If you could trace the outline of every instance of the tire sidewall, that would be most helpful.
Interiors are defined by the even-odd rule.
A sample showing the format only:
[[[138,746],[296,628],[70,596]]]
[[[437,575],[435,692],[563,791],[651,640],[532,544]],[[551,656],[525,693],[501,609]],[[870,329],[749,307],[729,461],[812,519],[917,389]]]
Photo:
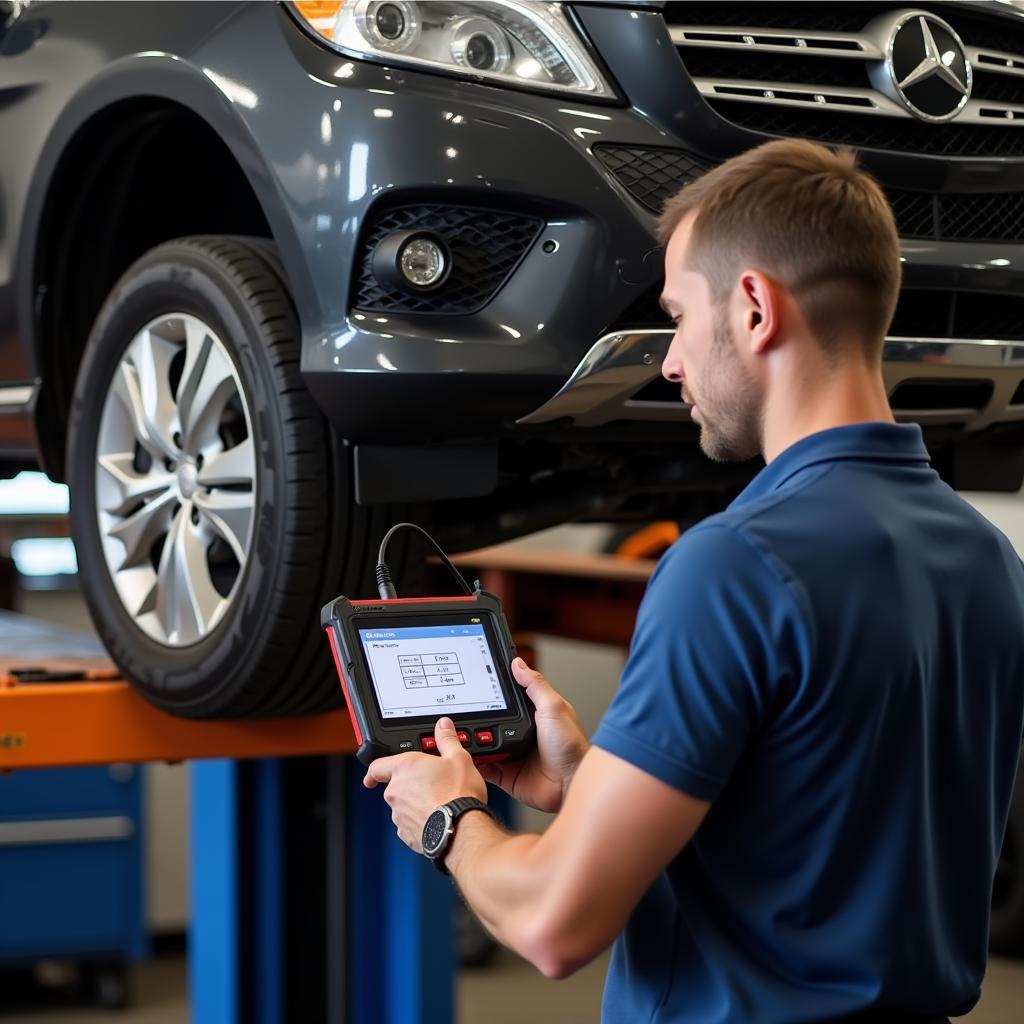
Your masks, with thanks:
[[[283,418],[275,398],[277,387],[267,351],[261,343],[263,330],[229,274],[210,258],[183,245],[173,250],[166,246],[139,261],[115,288],[97,319],[83,359],[69,419],[71,514],[86,598],[100,635],[116,663],[150,699],[187,715],[191,704],[208,706],[222,694],[226,702],[239,686],[238,675],[252,660],[247,655],[251,640],[273,629],[281,564],[275,553],[281,550],[288,506]],[[215,332],[233,359],[248,408],[258,469],[255,490],[255,510],[249,552],[230,605],[216,627],[199,642],[182,648],[167,647],[144,634],[124,607],[107,568],[99,533],[96,502],[97,444],[102,411],[114,375],[127,346],[148,322],[173,312],[193,314]]]

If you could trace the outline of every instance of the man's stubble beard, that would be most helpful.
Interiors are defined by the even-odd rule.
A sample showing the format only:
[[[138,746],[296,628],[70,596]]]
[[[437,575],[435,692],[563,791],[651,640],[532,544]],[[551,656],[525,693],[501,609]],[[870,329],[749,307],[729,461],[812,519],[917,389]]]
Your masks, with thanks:
[[[756,382],[744,367],[737,352],[735,338],[723,312],[714,319],[711,352],[698,406],[702,422],[699,443],[705,454],[715,462],[744,461],[760,454],[763,449],[763,402]],[[694,396],[683,387],[684,400],[692,401]]]

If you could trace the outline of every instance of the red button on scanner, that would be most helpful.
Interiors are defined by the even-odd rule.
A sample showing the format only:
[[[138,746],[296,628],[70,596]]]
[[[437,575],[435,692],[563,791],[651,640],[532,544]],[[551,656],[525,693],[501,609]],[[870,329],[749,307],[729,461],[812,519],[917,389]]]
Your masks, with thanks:
[[[421,747],[424,751],[433,752],[437,750],[437,743],[434,736],[421,736]]]
[[[489,730],[476,730],[476,740],[479,746],[488,746],[493,745],[494,741],[493,731]]]
[[[458,730],[457,735],[460,741],[463,746],[468,746],[470,743],[470,733],[466,730]]]

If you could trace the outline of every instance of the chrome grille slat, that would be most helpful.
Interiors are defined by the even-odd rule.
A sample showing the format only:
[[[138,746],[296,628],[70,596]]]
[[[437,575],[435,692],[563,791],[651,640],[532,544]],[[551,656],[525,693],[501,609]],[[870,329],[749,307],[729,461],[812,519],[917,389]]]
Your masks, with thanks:
[[[854,34],[811,31],[769,29],[756,27],[704,26],[683,26],[669,27],[670,38],[677,47],[686,46],[742,50],[755,49],[759,52],[789,53],[802,50],[809,54],[864,60],[883,59],[884,53],[870,38]]]
[[[916,14],[947,22],[959,34],[965,54],[974,75],[973,93],[956,113],[939,116],[935,143],[942,133],[971,131],[992,155],[1024,155],[1024,138],[1014,130],[1024,126],[1024,18],[1006,18],[995,5],[909,4],[847,4],[837,19],[822,9],[821,29],[815,28],[810,4],[737,4],[727,18],[718,4],[667,4],[667,31],[699,91],[720,115],[745,127],[764,117],[768,134],[787,134],[765,110],[776,106],[780,118],[814,118],[810,111],[842,115],[826,141],[843,141],[840,125],[849,123],[852,134],[862,138],[868,129],[856,126],[855,114],[868,115],[870,124],[884,125],[884,118],[903,123],[929,119],[905,105],[905,96],[889,84],[886,48],[893,26]],[[817,121],[807,132],[809,138],[822,136]],[[903,129],[879,129],[887,136]],[[1005,50],[998,44],[1005,27]],[[784,110],[809,112],[798,115],[784,114]],[[850,136],[853,145],[866,144]]]
[[[837,108],[844,107],[863,113],[907,117],[912,116],[887,97],[868,88],[858,89],[809,84],[804,86],[786,82],[778,82],[736,79],[713,80],[705,78],[693,78],[694,83],[702,95],[754,103],[760,102],[775,105],[795,105],[804,106],[809,103]]]
[[[816,106],[865,114],[914,119],[910,112],[882,94],[870,89],[796,84],[792,83],[738,79],[721,79],[693,78],[694,83],[703,96],[752,103],[765,103],[775,106]],[[972,99],[968,101],[956,120],[965,123],[1006,123],[1024,127],[1024,104]]]
[[[973,47],[968,45],[966,51],[976,71],[998,75],[1024,77],[1024,55]]]

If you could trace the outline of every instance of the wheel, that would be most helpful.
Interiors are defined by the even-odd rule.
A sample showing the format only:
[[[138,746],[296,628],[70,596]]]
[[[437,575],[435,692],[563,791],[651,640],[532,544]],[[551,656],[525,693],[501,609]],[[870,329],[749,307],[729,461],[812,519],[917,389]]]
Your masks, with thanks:
[[[990,928],[990,947],[993,952],[1006,955],[1024,955],[1024,761],[1018,771],[1015,790],[1012,798],[1006,833],[998,862],[994,884]]]
[[[170,712],[198,719],[310,713],[339,705],[339,688],[319,626],[319,607],[333,595],[365,596],[380,536],[400,510],[356,508],[349,497],[350,465],[299,375],[300,333],[295,311],[272,246],[268,241],[200,236],[166,243],[145,254],[121,277],[97,318],[80,368],[69,420],[71,519],[83,590],[99,634],[120,670],[149,701]]]

